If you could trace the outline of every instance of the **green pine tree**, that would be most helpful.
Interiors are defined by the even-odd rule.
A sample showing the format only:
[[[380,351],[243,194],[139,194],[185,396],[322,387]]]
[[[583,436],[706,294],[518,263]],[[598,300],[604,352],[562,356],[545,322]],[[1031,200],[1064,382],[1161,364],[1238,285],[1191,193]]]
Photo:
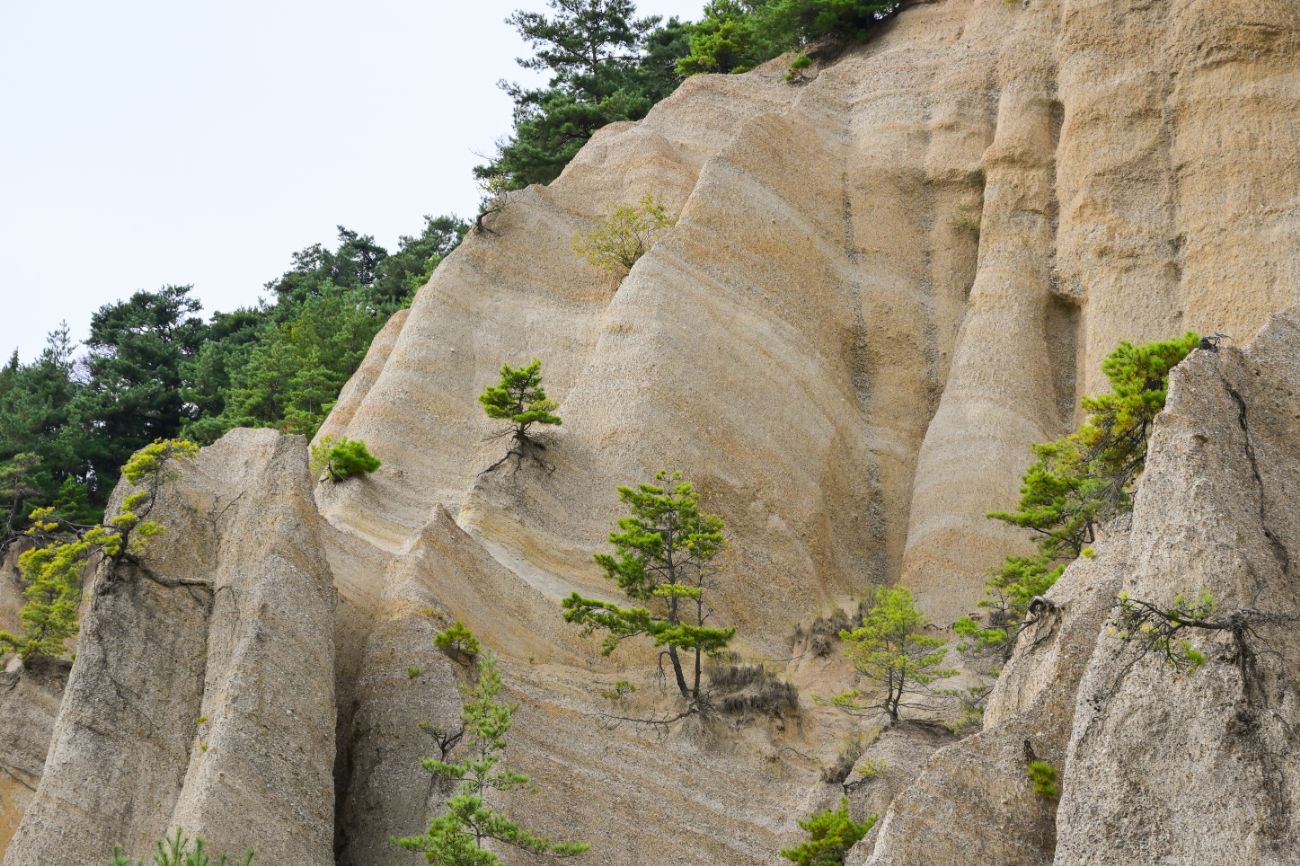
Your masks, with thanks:
[[[198,838],[191,843],[182,830],[178,827],[173,835],[157,842],[151,866],[214,866],[214,862],[205,850],[204,839]],[[109,866],[132,866],[131,861],[116,845]],[[250,866],[254,856],[251,850],[234,866]],[[215,862],[215,866],[227,866],[229,856],[222,854]],[[143,861],[137,861],[137,866],[144,866]]]
[[[66,641],[76,634],[82,590],[81,574],[92,555],[101,551],[109,564],[111,579],[120,563],[127,561],[138,563],[151,539],[165,531],[163,525],[148,519],[163,483],[174,478],[173,462],[196,455],[198,446],[183,440],[160,440],[139,450],[121,469],[122,477],[136,489],[125,497],[117,514],[105,523],[92,526],[71,525],[57,517],[54,505],[35,509],[30,516],[31,526],[26,534],[45,543],[22,553],[18,561],[24,584],[24,603],[19,613],[24,627],[21,636],[0,630],[0,655],[12,651],[25,661],[37,656],[56,658],[63,656]]]
[[[563,422],[554,412],[558,404],[547,397],[542,381],[541,360],[533,359],[528,365],[516,368],[506,364],[501,367],[499,383],[488,386],[478,398],[489,418],[508,422],[508,426],[500,430],[497,436],[511,436],[512,444],[506,456],[485,471],[491,471],[514,455],[519,459],[534,453],[532,449],[545,449],[544,445],[530,433],[534,425],[559,425]]]
[[[1045,593],[1062,574],[1066,565],[1088,549],[1102,524],[1131,509],[1133,491],[1145,465],[1148,439],[1156,417],[1165,406],[1170,371],[1200,344],[1199,335],[1190,333],[1178,338],[1139,345],[1123,342],[1101,364],[1110,384],[1110,392],[1083,398],[1081,405],[1088,415],[1078,430],[1053,441],[1031,446],[1038,459],[1024,472],[1017,510],[993,512],[988,517],[1032,531],[1037,541],[1037,556],[1009,556],[986,583],[986,596],[979,604],[990,613],[984,622],[971,615],[956,621],[953,630],[968,640],[963,648],[1008,657],[1026,617],[1030,600]]]
[[[402,848],[423,853],[428,863],[440,866],[498,866],[502,861],[498,854],[484,846],[493,842],[533,854],[566,859],[588,850],[588,844],[580,842],[558,842],[527,831],[488,804],[487,799],[493,792],[503,792],[529,785],[529,777],[500,768],[507,748],[507,739],[518,705],[501,702],[502,684],[495,655],[487,651],[479,657],[478,680],[472,689],[467,689],[463,712],[465,757],[452,763],[443,758],[422,760],[422,764],[434,777],[458,783],[454,793],[446,802],[446,812],[433,818],[424,834],[393,840]]]
[[[863,822],[856,822],[850,816],[848,797],[842,797],[836,810],[827,809],[809,818],[798,821],[799,826],[808,833],[808,839],[797,847],[781,850],[781,856],[800,866],[842,866],[850,849],[871,830],[879,816],[871,813]]]
[[[907,701],[910,696],[927,694],[935,681],[955,675],[958,671],[942,667],[946,652],[946,641],[926,635],[930,622],[915,606],[911,592],[906,587],[877,587],[873,606],[867,611],[858,627],[840,632],[841,639],[847,643],[843,650],[859,674],[873,685],[872,691],[849,690],[834,698],[834,705],[851,710],[881,710],[893,721],[899,720],[901,708],[915,706]]]
[[[701,689],[702,659],[726,649],[736,629],[707,625],[710,615],[705,592],[713,587],[715,570],[712,562],[724,545],[722,518],[699,510],[699,495],[681,473],[664,471],[656,474],[656,483],[618,488],[619,499],[628,507],[629,515],[618,522],[619,529],[609,535],[615,553],[594,555],[595,560],[628,597],[646,606],[626,607],[574,593],[563,601],[564,620],[584,626],[584,633],[606,632],[601,651],[610,655],[624,639],[648,636],[668,659],[687,713],[705,710]]]

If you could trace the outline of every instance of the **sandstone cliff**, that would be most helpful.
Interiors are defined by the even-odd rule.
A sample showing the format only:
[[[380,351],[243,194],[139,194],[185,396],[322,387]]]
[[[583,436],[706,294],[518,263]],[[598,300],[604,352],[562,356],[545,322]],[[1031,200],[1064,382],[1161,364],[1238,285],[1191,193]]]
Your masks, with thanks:
[[[799,818],[839,796],[819,775],[852,723],[810,700],[846,685],[836,660],[794,659],[788,670],[804,692],[798,716],[696,726],[663,739],[631,726],[609,727],[599,690],[620,676],[649,676],[645,653],[605,661],[558,617],[559,597],[607,591],[591,561],[619,513],[614,490],[668,465],[685,470],[729,527],[719,617],[740,627],[742,653],[777,666],[789,659],[791,632],[877,583],[903,581],[942,625],[974,606],[986,569],[1024,540],[982,516],[1013,501],[1029,446],[1071,426],[1079,394],[1099,388],[1098,364],[1117,342],[1223,330],[1243,342],[1277,310],[1300,301],[1300,10],[1289,0],[1027,0],[947,0],[908,7],[881,36],[790,86],[778,64],[741,76],[692,78],[641,122],[603,129],[552,186],[521,191],[441,265],[410,309],[385,327],[321,433],[364,439],[385,464],[371,477],[311,491],[302,441],[240,430],[206,450],[165,501],[167,533],[148,563],[157,574],[207,582],[206,590],[135,578],[92,597],[41,783],[32,800],[0,798],[0,817],[27,809],[5,866],[99,863],[114,841],[136,850],[176,823],[232,851],[251,844],[264,861],[381,866],[419,862],[385,840],[419,830],[439,797],[416,763],[433,748],[417,725],[455,718],[461,668],[429,645],[434,632],[459,617],[502,655],[507,687],[523,701],[510,760],[545,792],[511,794],[510,811],[543,832],[589,840],[602,863],[776,863]],[[1294,760],[1295,692],[1272,666],[1262,676],[1267,707],[1223,733],[1241,710],[1230,668],[1172,680],[1154,667],[1129,671],[1100,630],[1117,585],[1164,599],[1205,586],[1229,603],[1296,606],[1295,545],[1285,504],[1297,497],[1295,317],[1277,321],[1251,352],[1197,353],[1178,376],[1129,534],[1114,538],[1054,589],[1059,617],[1007,667],[982,733],[938,751],[928,734],[882,736],[901,774],[861,802],[890,811],[855,855],[879,864],[953,863],[976,855],[1004,863],[1196,862],[1198,809],[1259,831],[1216,841],[1225,862],[1269,862],[1294,835]],[[501,364],[539,357],[565,423],[547,438],[550,472],[531,464],[480,475],[502,452],[474,399]],[[610,205],[657,194],[681,219],[616,288],[570,252],[570,238]],[[1059,811],[1036,801],[1023,774],[1024,742],[1065,769]],[[1294,667],[1295,645],[1274,634],[1276,649]]]

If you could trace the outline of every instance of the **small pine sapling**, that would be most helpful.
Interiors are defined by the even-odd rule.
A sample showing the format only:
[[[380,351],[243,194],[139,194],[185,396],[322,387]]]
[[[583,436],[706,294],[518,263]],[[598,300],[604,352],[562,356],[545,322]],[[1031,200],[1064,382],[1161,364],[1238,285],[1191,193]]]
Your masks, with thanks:
[[[863,822],[854,821],[850,814],[848,797],[842,797],[836,810],[827,809],[797,823],[808,835],[807,839],[797,847],[781,850],[781,856],[799,866],[842,866],[850,849],[867,834],[876,823],[878,815],[870,814]]]
[[[429,863],[456,866],[499,866],[501,859],[487,845],[497,843],[532,854],[565,859],[589,850],[584,842],[558,842],[526,830],[487,803],[492,794],[529,786],[529,777],[500,768],[508,744],[506,739],[519,705],[501,702],[502,683],[495,656],[491,652],[480,655],[478,683],[466,690],[466,701],[463,708],[464,746],[468,754],[461,761],[449,762],[446,747],[441,757],[422,760],[422,766],[437,778],[457,782],[456,790],[446,802],[446,812],[433,818],[424,834],[393,840],[401,848],[423,853]]]
[[[472,633],[459,619],[453,625],[436,635],[434,639],[435,645],[450,655],[466,659],[472,659],[479,655],[481,648],[479,640]]]
[[[699,510],[699,495],[681,473],[664,470],[655,475],[657,483],[618,488],[619,498],[630,510],[609,538],[615,552],[595,555],[594,559],[627,596],[646,605],[627,607],[574,593],[562,602],[565,621],[583,626],[583,634],[603,631],[602,654],[609,655],[625,640],[646,635],[661,649],[660,663],[666,658],[686,707],[676,718],[707,710],[707,700],[701,689],[703,659],[723,651],[735,634],[735,629],[710,625],[711,613],[705,593],[715,585],[713,559],[724,549],[723,519]]]
[[[930,625],[929,620],[916,608],[910,591],[904,587],[878,587],[874,595],[874,605],[866,612],[858,628],[841,632],[845,652],[859,675],[871,682],[875,689],[865,693],[856,689],[844,692],[833,699],[833,704],[850,711],[881,710],[894,722],[898,721],[901,708],[918,706],[907,701],[908,696],[931,694],[934,681],[956,675],[956,670],[942,667],[946,652],[946,641],[924,634]]]
[[[310,467],[313,474],[335,483],[343,481],[349,478],[371,473],[381,466],[382,462],[371,454],[363,441],[350,439],[346,437],[337,440],[333,437],[325,436],[310,448]]]
[[[204,849],[205,845],[204,840],[200,838],[191,843],[182,830],[178,828],[173,835],[157,842],[151,866],[226,866],[230,862],[227,855],[223,854],[214,861]],[[109,866],[132,866],[132,861],[126,857],[119,847],[115,846]],[[233,864],[233,866],[250,866],[255,853],[250,849],[243,858]],[[137,861],[136,866],[144,866],[143,861]]]
[[[516,368],[504,363],[500,370],[500,379],[497,384],[488,386],[478,398],[489,418],[509,422],[493,438],[510,436],[513,442],[506,455],[486,469],[484,473],[493,471],[513,456],[520,462],[528,456],[541,462],[535,451],[545,450],[545,446],[530,433],[534,425],[562,425],[562,420],[555,413],[558,404],[547,397],[542,381],[540,360],[534,358],[528,365]]]

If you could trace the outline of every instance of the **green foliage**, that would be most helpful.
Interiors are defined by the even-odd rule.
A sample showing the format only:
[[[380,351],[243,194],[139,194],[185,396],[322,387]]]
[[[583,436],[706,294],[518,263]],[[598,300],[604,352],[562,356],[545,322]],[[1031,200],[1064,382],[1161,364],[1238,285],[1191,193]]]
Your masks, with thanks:
[[[622,701],[637,690],[635,685],[628,680],[620,679],[611,688],[600,691],[600,695],[604,698],[617,703]]]
[[[470,658],[478,656],[481,650],[480,642],[473,634],[460,620],[456,620],[454,624],[437,635],[434,640],[437,647],[450,654]]]
[[[633,0],[547,0],[553,15],[519,10],[507,20],[534,50],[533,56],[519,61],[522,67],[551,74],[546,86],[528,89],[516,84],[501,85],[514,100],[513,131],[490,163],[474,169],[479,178],[502,178],[509,189],[553,181],[595,131],[611,122],[640,119],[679,83],[672,61],[687,47],[687,27],[674,19],[658,28],[659,18],[636,18]]]
[[[906,587],[878,587],[874,595],[874,604],[864,615],[861,625],[850,631],[842,631],[840,636],[846,643],[844,650],[857,672],[876,687],[876,692],[865,694],[858,690],[850,690],[834,698],[834,705],[851,710],[881,710],[896,722],[901,707],[912,706],[904,700],[910,695],[926,693],[934,681],[955,675],[956,670],[940,667],[946,655],[945,641],[923,634],[931,623],[916,607],[910,592]]]
[[[617,207],[591,231],[575,233],[572,242],[574,252],[586,259],[588,263],[617,277],[626,274],[641,256],[651,248],[659,232],[675,224],[676,219],[668,215],[666,208],[651,195],[645,195],[637,205],[624,204]]]
[[[970,615],[953,624],[956,632],[967,640],[962,650],[992,653],[1007,658],[1026,619],[1030,600],[1045,593],[1061,575],[1067,563],[1091,548],[1097,526],[1132,508],[1132,491],[1143,469],[1151,426],[1165,404],[1169,372],[1199,344],[1200,338],[1192,332],[1179,338],[1136,346],[1124,341],[1103,362],[1102,369],[1110,382],[1111,392],[1083,398],[1082,407],[1089,415],[1077,431],[1054,441],[1032,446],[1038,459],[1023,473],[1020,499],[1016,511],[991,513],[988,517],[1030,530],[1037,536],[1038,556],[1009,556],[986,583],[986,597],[979,604],[991,612],[985,625]]]
[[[1027,774],[1033,785],[1035,795],[1045,800],[1054,801],[1059,798],[1060,790],[1058,779],[1058,772],[1055,766],[1045,760],[1033,760],[1028,764]]]
[[[1217,603],[1213,595],[1203,589],[1194,601],[1179,595],[1173,599],[1172,605],[1162,608],[1148,602],[1131,598],[1126,592],[1117,595],[1117,613],[1107,629],[1108,634],[1125,642],[1136,644],[1144,652],[1154,652],[1169,666],[1178,670],[1194,670],[1206,664],[1207,657],[1182,636],[1188,629],[1227,630],[1232,628],[1231,621],[1216,619]]]
[[[988,516],[1038,533],[1040,551],[1054,559],[1074,559],[1094,538],[1096,526],[1131,507],[1131,491],[1144,466],[1147,442],[1151,426],[1165,404],[1169,371],[1198,346],[1200,336],[1191,332],[1180,338],[1137,346],[1124,342],[1108,356],[1101,367],[1110,382],[1111,392],[1083,398],[1082,407],[1089,415],[1079,430],[1057,440],[1032,446],[1038,460],[1025,472],[1018,509],[1010,512],[994,512]]]
[[[842,797],[837,810],[828,809],[798,822],[800,828],[807,832],[809,838],[798,846],[780,851],[781,856],[800,866],[842,866],[850,849],[871,830],[879,817],[873,813],[861,822],[854,821],[850,815],[848,797]]]
[[[372,473],[382,465],[379,459],[370,454],[366,445],[362,440],[353,440],[346,437],[336,440],[332,437],[327,436],[310,446],[310,470],[318,476],[323,475],[336,484],[351,477]]]
[[[122,477],[132,486],[141,488],[125,496],[118,514],[102,525],[76,526],[59,519],[54,505],[33,509],[27,534],[43,542],[42,546],[23,551],[18,561],[24,583],[24,603],[19,614],[24,626],[21,636],[0,630],[0,655],[12,650],[26,662],[35,656],[62,657],[66,641],[77,633],[82,586],[81,573],[93,553],[102,552],[114,567],[124,559],[136,559],[144,553],[151,539],[163,532],[163,526],[148,519],[161,485],[173,477],[172,462],[197,454],[197,445],[183,440],[160,440],[139,450],[121,469]]]
[[[428,863],[444,866],[499,866],[499,856],[483,846],[493,841],[533,854],[562,858],[572,857],[589,849],[583,842],[557,842],[527,831],[490,806],[487,801],[492,792],[503,792],[529,785],[529,777],[500,768],[507,746],[506,738],[519,705],[503,703],[499,698],[503,686],[494,654],[485,653],[480,657],[478,682],[467,693],[463,711],[465,756],[459,761],[449,762],[446,755],[421,761],[424,768],[437,778],[456,783],[455,792],[446,800],[446,812],[433,818],[425,834],[393,840],[402,848],[423,853]]]
[[[214,862],[204,849],[205,842],[200,838],[191,843],[179,827],[173,835],[158,842],[150,866],[226,866],[229,858],[224,853]],[[119,848],[115,847],[109,866],[132,866],[131,862]],[[254,855],[250,849],[243,858],[236,862],[233,866],[250,866]],[[143,861],[138,861],[136,866],[144,866]]]
[[[137,449],[158,438],[186,437],[207,444],[235,426],[271,427],[312,436],[386,320],[403,305],[461,239],[469,225],[453,217],[426,218],[425,230],[417,237],[402,236],[399,250],[391,255],[369,237],[341,228],[336,250],[314,245],[294,255],[292,269],[269,284],[271,303],[214,315],[205,324],[188,285],[138,292],[125,301],[105,305],[93,314],[85,358],[76,361],[66,324],[51,334],[45,351],[31,364],[22,364],[15,354],[0,370],[0,508],[7,509],[0,549],[7,547],[28,527],[26,516],[33,508],[55,506],[59,520],[88,527],[99,521],[118,476],[118,467]]]
[[[596,554],[593,558],[628,597],[646,606],[625,607],[574,593],[563,601],[564,620],[583,626],[584,633],[606,632],[601,651],[609,656],[624,639],[647,636],[659,647],[664,647],[681,695],[692,709],[700,709],[702,660],[726,648],[736,629],[705,625],[708,615],[705,593],[714,586],[712,561],[724,546],[722,518],[699,510],[699,495],[681,473],[664,470],[656,474],[657,483],[618,488],[619,499],[628,507],[629,515],[618,522],[619,529],[609,536],[615,552]],[[693,655],[693,672],[688,682],[682,656]]]
[[[985,597],[977,604],[988,611],[986,625],[968,614],[954,623],[953,630],[966,641],[958,645],[959,651],[995,654],[1004,660],[1008,657],[1019,629],[1024,621],[1031,601],[1047,592],[1065,570],[1065,563],[1057,563],[1045,554],[1032,557],[1009,556],[992,574],[985,584]]]
[[[537,444],[528,433],[533,424],[560,425],[563,421],[553,413],[558,404],[547,398],[542,382],[540,359],[533,359],[528,365],[516,368],[504,363],[500,370],[500,381],[495,385],[490,385],[477,397],[489,419],[509,421],[510,426],[502,431],[502,435],[512,435],[516,443],[522,445],[526,443]]]
[[[691,30],[690,53],[678,61],[678,71],[683,75],[744,72],[785,52],[823,40],[837,44],[865,41],[903,5],[899,0],[713,0],[705,7],[703,19]]]

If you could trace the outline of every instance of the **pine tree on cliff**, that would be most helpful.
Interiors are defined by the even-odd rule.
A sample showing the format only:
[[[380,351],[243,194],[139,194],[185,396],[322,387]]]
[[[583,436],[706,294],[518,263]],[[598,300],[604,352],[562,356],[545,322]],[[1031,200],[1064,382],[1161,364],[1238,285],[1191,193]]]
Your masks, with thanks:
[[[1056,440],[1031,446],[1037,459],[1023,474],[1019,501],[1014,511],[991,512],[988,517],[1031,531],[1036,539],[1038,554],[1010,556],[990,575],[980,607],[989,610],[986,623],[968,615],[954,623],[954,630],[968,642],[958,648],[1007,659],[1021,630],[1035,620],[1030,606],[1054,584],[1069,563],[1082,554],[1088,556],[1099,526],[1131,509],[1133,492],[1144,467],[1148,441],[1154,421],[1165,405],[1170,371],[1201,343],[1199,335],[1190,332],[1181,337],[1138,345],[1123,341],[1101,364],[1111,391],[1082,398],[1081,405],[1088,415],[1078,430]]]
[[[606,632],[601,651],[609,656],[623,640],[646,635],[661,649],[660,660],[667,659],[686,707],[679,717],[707,709],[701,687],[703,657],[721,652],[735,635],[735,629],[707,625],[711,613],[704,594],[715,585],[713,560],[724,548],[723,519],[699,510],[699,494],[679,472],[660,471],[656,476],[657,483],[618,488],[619,499],[628,507],[629,515],[618,522],[619,530],[609,535],[615,553],[594,555],[608,577],[632,599],[645,605],[626,607],[574,593],[563,601],[565,621],[582,625],[585,633]]]
[[[507,747],[506,738],[519,705],[498,700],[503,687],[495,656],[490,652],[480,655],[477,682],[467,693],[463,710],[465,757],[457,762],[431,758],[421,763],[435,777],[459,782],[455,792],[446,802],[446,812],[432,819],[426,833],[393,841],[402,848],[423,853],[428,863],[440,866],[500,866],[501,857],[484,846],[493,842],[533,854],[559,858],[572,857],[589,849],[584,842],[557,842],[524,829],[488,804],[490,794],[529,786],[529,777],[499,768]]]
[[[484,471],[490,473],[513,456],[522,461],[526,456],[538,459],[536,451],[545,449],[544,445],[533,436],[530,429],[535,425],[559,425],[563,422],[554,412],[558,404],[547,398],[542,382],[540,359],[533,359],[527,366],[516,368],[504,363],[500,370],[500,381],[495,385],[488,386],[478,399],[490,419],[507,421],[509,425],[500,430],[494,438],[510,436],[513,443],[506,455]]]

